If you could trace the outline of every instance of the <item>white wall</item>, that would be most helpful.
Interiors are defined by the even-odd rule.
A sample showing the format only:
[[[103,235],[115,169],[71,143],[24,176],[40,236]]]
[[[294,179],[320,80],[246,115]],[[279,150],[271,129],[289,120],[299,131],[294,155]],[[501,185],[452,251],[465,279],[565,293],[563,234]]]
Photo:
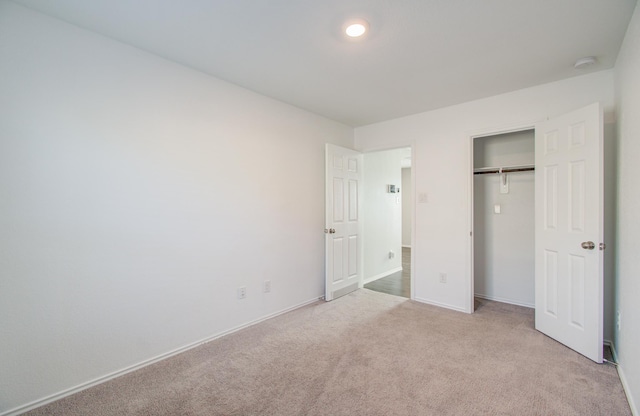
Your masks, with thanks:
[[[604,285],[603,289],[604,319],[603,335],[605,342],[612,343],[614,339],[616,300],[616,255],[617,247],[616,237],[617,229],[616,225],[617,199],[617,173],[618,169],[616,124],[605,124],[604,130],[604,240],[606,247],[604,254]]]
[[[427,202],[421,203],[417,197],[414,203],[415,210],[414,239],[415,268],[412,272],[414,280],[414,294],[417,300],[460,310],[471,311],[471,298],[470,229],[471,209],[470,194],[471,178],[470,136],[495,133],[519,127],[529,126],[548,117],[562,114],[600,100],[605,108],[605,120],[611,122],[614,104],[613,71],[607,70],[441,109],[362,127],[355,129],[356,147],[363,151],[414,144],[413,151],[413,165],[416,195],[426,194]],[[440,272],[448,273],[447,283],[439,283]]]
[[[640,7],[637,5],[616,63],[616,88],[619,150],[618,157],[617,229],[617,309],[621,315],[621,327],[616,331],[614,340],[620,365],[619,369],[628,397],[637,416],[640,409],[640,266],[638,251],[638,237],[640,233],[640,222],[637,217],[640,210],[640,40]]]
[[[411,168],[402,168],[402,184],[401,188],[402,202],[402,246],[409,247],[411,246],[412,216],[412,191]]]
[[[240,88],[2,0],[0,10],[0,286],[0,413],[79,385],[324,295],[324,142],[350,147],[354,144],[352,129]],[[247,286],[247,299],[236,300],[236,287]],[[272,294],[261,294],[264,279],[272,280]]]
[[[402,208],[401,198],[402,192],[401,163],[404,153],[402,149],[389,150],[364,154],[364,181],[363,196],[362,200],[364,224],[363,236],[364,268],[364,282],[367,283],[395,272],[401,270]],[[387,193],[387,187],[390,183],[401,188],[401,193]],[[390,250],[396,255],[393,259],[388,258]]]
[[[501,175],[495,174],[474,175],[474,286],[475,294],[488,299],[532,307],[535,305],[535,253],[534,249],[535,235],[535,193],[534,171],[507,174],[509,193],[500,193]],[[520,165],[533,165],[535,161],[534,144],[534,130],[529,130],[473,139],[475,168],[490,167],[502,167]],[[495,214],[494,205],[500,205],[500,214]]]

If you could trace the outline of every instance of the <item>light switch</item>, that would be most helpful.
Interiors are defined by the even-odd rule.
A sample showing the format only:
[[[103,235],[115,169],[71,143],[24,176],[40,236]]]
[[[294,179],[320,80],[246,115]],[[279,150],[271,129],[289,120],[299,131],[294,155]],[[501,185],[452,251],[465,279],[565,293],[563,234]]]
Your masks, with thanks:
[[[495,204],[494,207],[494,213],[496,214],[500,214],[501,212],[501,206],[499,204]]]

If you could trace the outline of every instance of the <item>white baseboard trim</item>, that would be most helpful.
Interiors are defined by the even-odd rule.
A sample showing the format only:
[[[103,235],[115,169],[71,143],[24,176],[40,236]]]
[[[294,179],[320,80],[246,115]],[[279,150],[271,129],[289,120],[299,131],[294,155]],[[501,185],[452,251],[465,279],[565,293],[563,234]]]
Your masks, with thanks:
[[[609,340],[604,340],[604,344],[609,346],[611,350],[614,362],[618,364],[616,367],[620,380],[633,416],[640,416],[638,409],[633,396],[630,391],[626,377],[622,366],[620,365],[614,343]]]
[[[363,285],[366,284],[370,283],[374,281],[388,276],[395,273],[399,272],[403,270],[402,266],[395,268],[377,275],[367,278],[363,280]]]
[[[535,304],[526,303],[526,302],[515,301],[511,299],[501,298],[502,297],[489,296],[475,293],[474,296],[480,298],[488,300],[520,306],[531,308],[535,308]]]
[[[456,306],[443,303],[421,298],[416,297],[411,300],[414,300],[418,302],[427,304],[452,310],[460,312],[467,313],[466,309]]]
[[[130,366],[67,389],[62,391],[0,413],[0,416],[16,416],[55,401],[126,374],[171,357],[222,337],[291,311],[308,305],[323,299],[325,297],[321,296],[267,315],[236,327],[229,329],[192,343]]]
[[[633,416],[640,416],[640,413],[638,412],[638,408],[635,403],[633,396],[630,391],[626,377],[622,366],[618,364],[617,368],[618,374],[620,378],[630,409]]]

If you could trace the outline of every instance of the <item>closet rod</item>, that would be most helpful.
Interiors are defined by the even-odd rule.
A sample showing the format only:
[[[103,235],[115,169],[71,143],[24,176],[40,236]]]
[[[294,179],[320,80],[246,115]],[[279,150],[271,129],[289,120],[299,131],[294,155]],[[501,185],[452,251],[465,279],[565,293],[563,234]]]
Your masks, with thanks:
[[[479,174],[486,174],[505,173],[518,172],[531,171],[535,171],[535,165],[523,165],[521,166],[512,166],[499,168],[497,167],[493,167],[479,168],[474,170],[474,175]]]

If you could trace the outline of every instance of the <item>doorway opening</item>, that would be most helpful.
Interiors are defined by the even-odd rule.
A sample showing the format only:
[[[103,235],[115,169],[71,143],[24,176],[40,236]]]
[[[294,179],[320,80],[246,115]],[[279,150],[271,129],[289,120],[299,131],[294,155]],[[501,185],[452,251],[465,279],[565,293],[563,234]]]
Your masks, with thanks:
[[[473,165],[474,169],[473,186],[473,258],[474,294],[476,298],[497,301],[531,308],[535,308],[535,177],[534,173],[535,153],[535,130],[530,129],[488,136],[473,138]]]
[[[364,172],[362,204],[364,221],[363,274],[363,286],[368,289],[411,299],[411,236],[413,212],[412,194],[411,147],[404,148],[365,153],[363,160]]]

